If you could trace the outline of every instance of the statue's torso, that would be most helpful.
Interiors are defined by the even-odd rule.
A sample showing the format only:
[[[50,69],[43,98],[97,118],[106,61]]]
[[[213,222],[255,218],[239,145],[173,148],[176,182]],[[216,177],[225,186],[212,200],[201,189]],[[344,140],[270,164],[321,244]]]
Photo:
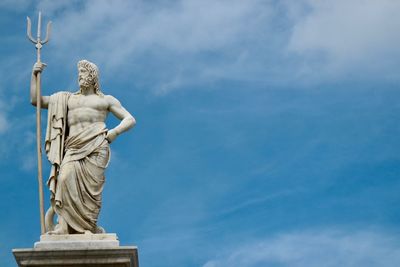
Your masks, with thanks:
[[[105,122],[108,112],[109,105],[105,97],[94,94],[89,95],[75,94],[76,95],[71,95],[68,101],[68,112],[67,119],[69,130],[69,134],[71,135],[77,134],[88,126],[96,122]]]

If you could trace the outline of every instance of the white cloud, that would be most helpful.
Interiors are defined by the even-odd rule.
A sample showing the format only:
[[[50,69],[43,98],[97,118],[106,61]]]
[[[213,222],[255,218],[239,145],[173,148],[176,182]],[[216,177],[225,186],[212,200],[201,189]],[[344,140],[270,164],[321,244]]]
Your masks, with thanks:
[[[24,119],[27,120],[31,120],[30,124],[22,126],[16,126],[17,132],[23,132],[23,136],[22,141],[19,142],[18,155],[19,160],[20,158],[21,166],[20,164],[21,169],[27,172],[33,172],[37,167],[37,152],[34,148],[36,144],[36,134],[34,131],[33,125],[29,125],[37,118],[30,116]]]
[[[99,64],[104,73],[117,74],[122,72],[125,77],[137,76],[144,84],[152,86],[161,93],[194,83],[226,76],[238,76],[242,73],[236,70],[237,65],[243,64],[244,56],[251,47],[247,47],[246,40],[253,38],[256,33],[265,31],[270,13],[269,1],[252,0],[248,1],[235,0],[173,1],[168,2],[164,1],[154,2],[118,0],[114,1],[96,0],[98,1],[88,1],[77,9],[75,4],[66,5],[66,1],[56,6],[52,1],[42,1],[40,7],[49,18],[53,16],[54,30],[52,44],[54,53],[50,56],[61,62],[75,61],[81,58],[91,59]]]
[[[22,116],[10,111],[2,113],[0,108],[0,133],[4,142],[0,143],[0,159],[12,158],[19,162],[24,162],[20,167],[24,170],[28,170],[34,166],[35,150],[36,135],[35,132],[35,123],[36,121],[34,112],[27,116]],[[6,116],[6,120],[2,122],[1,116]],[[13,119],[8,119],[9,116]]]
[[[233,42],[238,42],[241,35],[250,30],[251,22],[264,14],[266,6],[259,0],[243,1],[236,0],[232,1],[223,0],[215,1],[208,0],[204,1],[173,1],[169,4],[154,6],[141,1],[131,1],[121,0],[112,2],[101,0],[95,2],[90,1],[81,9],[68,9],[54,22],[59,26],[55,33],[58,39],[54,40],[58,46],[71,47],[71,41],[80,43],[84,50],[92,50],[96,54],[104,54],[112,51],[112,57],[116,57],[121,60],[126,60],[123,56],[138,51],[145,52],[157,47],[179,52],[191,52],[208,51],[227,47]],[[44,1],[41,5],[43,9],[52,11],[68,7],[64,4],[55,7],[52,1]],[[94,37],[89,43],[88,37]],[[110,61],[110,55],[104,56]]]
[[[22,169],[27,172],[33,172],[37,166],[37,156],[33,153],[29,154],[31,155],[25,155],[21,160],[22,163],[21,166]],[[45,176],[47,175],[46,173]]]
[[[255,241],[250,244],[245,244],[222,257],[206,262],[202,267],[229,267],[233,266],[254,267],[258,266],[303,267],[357,267],[361,266],[366,267],[388,267],[397,266],[400,261],[400,239],[396,238],[396,235],[374,231],[359,231],[355,232],[343,231],[321,230],[286,234],[263,240]]]
[[[0,134],[5,132],[8,128],[9,124],[7,118],[6,119],[6,114],[4,112],[0,112]]]
[[[265,203],[266,203],[277,198],[280,198],[285,197],[299,191],[304,190],[300,188],[296,188],[298,189],[285,190],[274,193],[260,197],[257,197],[249,199],[240,203],[241,204],[234,205],[220,212],[223,214],[226,214],[238,212],[238,211],[251,208],[251,206],[255,205],[259,205]]]
[[[364,75],[368,73],[386,76],[390,76],[395,73],[394,69],[399,66],[398,61],[400,54],[399,46],[400,40],[397,33],[400,25],[400,17],[396,14],[400,13],[400,2],[389,0],[376,1],[368,0],[347,0],[327,1],[305,0],[298,4],[286,4],[288,10],[295,11],[290,13],[294,23],[293,32],[288,45],[289,50],[301,56],[304,61],[304,65],[299,73],[309,78],[315,75],[325,75],[324,79],[331,78],[342,78],[348,76]]]
[[[56,1],[42,0],[38,6],[54,22],[53,35],[46,56],[54,61],[49,67],[64,61],[72,69],[78,59],[86,58],[99,64],[103,78],[111,77],[128,81],[140,88],[150,88],[161,94],[180,88],[188,88],[227,79],[283,85],[328,82],[346,79],[365,79],[371,77],[380,81],[400,79],[397,73],[400,57],[397,30],[400,25],[400,2],[388,0],[377,1],[359,0],[318,1],[314,0],[288,1],[235,0],[139,1],[118,0],[110,2],[105,0],[75,1]]]
[[[0,100],[0,135],[5,133],[10,127],[10,122],[7,117],[8,117],[8,112],[11,107],[13,104],[13,100],[11,99],[10,98],[8,102],[4,102],[3,100]],[[0,86],[0,92],[2,91]]]

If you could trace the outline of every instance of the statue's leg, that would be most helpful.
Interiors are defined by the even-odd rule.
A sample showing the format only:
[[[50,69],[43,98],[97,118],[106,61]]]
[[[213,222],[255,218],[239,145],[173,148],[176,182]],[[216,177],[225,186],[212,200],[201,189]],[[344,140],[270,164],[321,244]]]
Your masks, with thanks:
[[[74,177],[74,171],[70,164],[65,164],[67,165],[62,166],[60,170],[59,175],[57,179],[57,185],[55,201],[55,210],[58,216],[58,222],[53,231],[50,231],[49,234],[70,234],[70,228],[65,218],[61,215],[64,208],[63,202],[65,202],[64,195],[68,190],[68,184]]]

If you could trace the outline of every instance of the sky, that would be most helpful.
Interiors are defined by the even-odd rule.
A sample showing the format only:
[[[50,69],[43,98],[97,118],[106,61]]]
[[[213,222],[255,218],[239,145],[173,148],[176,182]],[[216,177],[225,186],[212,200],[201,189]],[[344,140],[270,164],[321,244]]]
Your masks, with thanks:
[[[30,74],[36,58],[35,47],[26,39],[26,16],[30,17],[36,35],[37,11],[42,10],[44,24],[52,20],[51,38],[42,51],[42,61],[48,64],[42,75],[42,93],[48,95],[61,90],[77,91],[77,60],[88,59],[100,68],[100,84],[104,93],[113,95],[135,116],[137,125],[112,143],[111,162],[107,170],[99,223],[110,233],[117,233],[121,245],[138,245],[140,267],[229,267],[233,266],[254,267],[392,267],[400,264],[400,101],[400,36],[400,2],[393,0],[300,0],[296,1],[282,0],[124,0],[52,1],[2,0],[0,4],[0,138],[0,266],[16,266],[11,248],[31,248],[40,236],[37,170],[35,109],[29,103]],[[119,122],[110,115],[106,123],[111,130]],[[49,164],[44,157],[44,181],[49,174]],[[45,186],[46,208],[50,196]],[[42,111],[42,129],[47,114]]]

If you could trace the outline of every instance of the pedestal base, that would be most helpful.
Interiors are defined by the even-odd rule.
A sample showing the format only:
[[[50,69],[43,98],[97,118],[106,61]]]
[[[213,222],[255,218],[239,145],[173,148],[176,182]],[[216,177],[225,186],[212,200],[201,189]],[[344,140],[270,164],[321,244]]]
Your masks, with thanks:
[[[138,267],[138,254],[137,247],[133,246],[119,246],[119,242],[115,234],[87,234],[83,235],[56,235],[52,236],[46,235],[41,236],[40,242],[36,242],[34,248],[26,249],[13,249],[13,253],[19,266],[33,267],[44,266],[48,267],[53,266],[76,267],[82,266],[83,267],[107,266],[124,267]]]

